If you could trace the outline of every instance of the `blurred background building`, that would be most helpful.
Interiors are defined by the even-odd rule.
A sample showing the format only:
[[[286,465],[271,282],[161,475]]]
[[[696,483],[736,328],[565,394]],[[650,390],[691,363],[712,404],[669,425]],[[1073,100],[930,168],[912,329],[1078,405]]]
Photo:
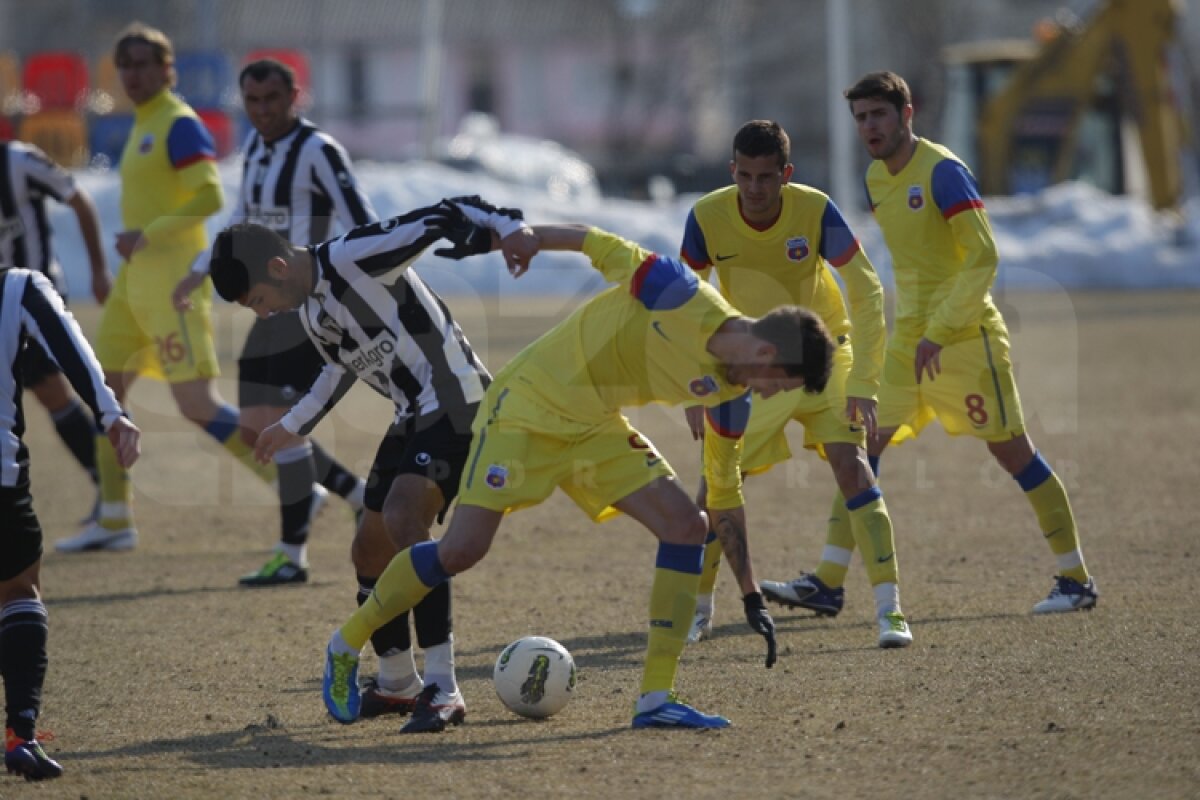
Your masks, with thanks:
[[[520,169],[509,158],[487,165],[486,142],[501,133],[561,144],[567,169],[558,176],[568,194],[597,182],[606,194],[642,198],[659,190],[704,191],[725,183],[732,132],[747,118],[776,118],[792,133],[796,179],[826,187],[831,181],[830,91],[841,92],[831,79],[829,8],[843,2],[850,21],[842,59],[852,79],[869,70],[892,69],[908,77],[916,97],[918,131],[940,138],[946,121],[948,73],[943,55],[947,46],[1005,38],[1032,41],[1041,22],[1085,19],[1105,2],[1033,0],[441,0],[0,0],[0,134],[51,141],[60,160],[103,167],[118,155],[129,114],[111,64],[111,44],[128,21],[139,20],[164,30],[177,46],[181,93],[200,111],[226,153],[234,150],[247,129],[239,110],[235,81],[240,65],[258,53],[276,54],[296,66],[306,90],[307,115],[342,140],[355,158],[390,161],[429,157],[495,170]],[[1179,103],[1194,104],[1200,82],[1200,0],[1184,0],[1172,68],[1179,80]],[[856,174],[866,158],[855,146]]]

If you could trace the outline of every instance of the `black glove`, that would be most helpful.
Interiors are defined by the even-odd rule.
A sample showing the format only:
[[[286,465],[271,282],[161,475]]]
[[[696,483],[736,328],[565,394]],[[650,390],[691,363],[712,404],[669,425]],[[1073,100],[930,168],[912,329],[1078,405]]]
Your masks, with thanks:
[[[767,645],[766,668],[770,669],[776,661],[775,625],[765,606],[763,595],[759,591],[743,596],[744,610],[747,622],[752,629],[766,639]]]
[[[455,246],[436,249],[433,254],[457,260],[470,256],[490,252],[492,248],[492,233],[490,229],[480,226],[467,217],[459,206],[448,200],[443,200],[425,220],[426,231],[451,242]]]

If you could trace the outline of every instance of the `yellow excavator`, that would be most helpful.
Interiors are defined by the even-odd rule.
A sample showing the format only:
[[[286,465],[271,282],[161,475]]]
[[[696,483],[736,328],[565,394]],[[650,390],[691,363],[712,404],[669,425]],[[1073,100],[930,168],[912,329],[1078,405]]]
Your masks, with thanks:
[[[1085,23],[1043,22],[1035,29],[1036,39],[968,43],[945,48],[948,93],[943,139],[973,165],[985,194],[1012,194],[1036,191],[1063,180],[1082,179],[1114,193],[1143,194],[1157,209],[1176,209],[1182,200],[1181,157],[1187,135],[1177,96],[1174,91],[1168,54],[1176,39],[1181,0],[1110,0],[1100,5]]]

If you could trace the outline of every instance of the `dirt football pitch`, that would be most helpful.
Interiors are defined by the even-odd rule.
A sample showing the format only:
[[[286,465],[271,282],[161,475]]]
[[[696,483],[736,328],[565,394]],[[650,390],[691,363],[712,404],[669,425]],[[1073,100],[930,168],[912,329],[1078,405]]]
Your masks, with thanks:
[[[345,505],[333,499],[313,525],[310,583],[288,588],[242,590],[236,578],[265,562],[279,529],[273,494],[178,417],[163,385],[143,380],[129,403],[144,434],[142,459],[133,471],[140,543],[130,554],[57,555],[52,541],[71,534],[94,494],[31,396],[26,401],[36,506],[47,536],[42,583],[50,617],[50,661],[41,725],[55,736],[45,747],[67,774],[45,785],[0,778],[2,798],[576,797],[581,798],[1194,798],[1200,796],[1200,458],[1200,356],[1200,294],[1178,293],[1005,295],[997,298],[1009,321],[1028,430],[1070,491],[1087,562],[1102,592],[1097,610],[1036,619],[1028,612],[1050,590],[1056,566],[1022,494],[975,440],[949,438],[938,427],[883,456],[882,483],[896,529],[903,601],[916,641],[906,651],[879,650],[870,589],[857,559],[848,579],[846,609],[833,620],[773,607],[781,650],[777,667],[765,670],[763,641],[747,628],[728,569],[719,577],[714,638],[684,652],[678,690],[700,708],[730,716],[734,726],[721,732],[630,731],[643,654],[656,542],[628,518],[595,526],[562,495],[507,520],[488,559],[453,582],[457,664],[469,711],[465,724],[440,735],[404,736],[395,717],[339,726],[326,715],[319,694],[324,644],[353,608],[356,585],[348,557],[354,519]],[[746,486],[752,550],[759,578],[786,579],[817,564],[833,485],[827,466],[805,453]],[[542,723],[518,718],[503,708],[490,685],[494,659],[505,644],[528,633],[554,637],[572,651],[580,671],[576,696],[562,713]],[[576,301],[447,298],[470,338],[494,370],[570,309]],[[345,463],[364,473],[391,415],[388,404],[358,386],[318,431],[318,438]],[[674,465],[690,492],[700,461],[677,409],[652,409],[629,414]],[[251,315],[220,305],[214,326],[225,369],[219,388],[228,401],[236,399],[234,360]],[[84,330],[95,330],[96,309],[81,308]]]

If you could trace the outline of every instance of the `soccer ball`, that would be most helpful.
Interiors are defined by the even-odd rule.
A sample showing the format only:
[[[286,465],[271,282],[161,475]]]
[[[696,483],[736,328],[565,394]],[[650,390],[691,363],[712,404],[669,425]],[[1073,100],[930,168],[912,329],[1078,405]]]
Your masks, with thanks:
[[[494,667],[493,679],[497,695],[508,709],[519,715],[531,718],[543,718],[551,716],[566,706],[576,686],[576,668],[571,654],[555,640],[540,636],[528,636],[515,641],[502,650]]]

